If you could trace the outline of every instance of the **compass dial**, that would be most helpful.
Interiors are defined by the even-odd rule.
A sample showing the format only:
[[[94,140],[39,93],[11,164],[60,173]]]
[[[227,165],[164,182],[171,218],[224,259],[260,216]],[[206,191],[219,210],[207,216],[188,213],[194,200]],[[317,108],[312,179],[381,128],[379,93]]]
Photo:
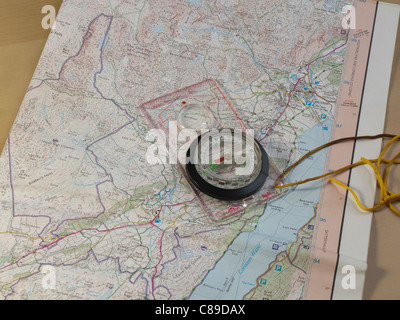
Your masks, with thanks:
[[[224,129],[220,131],[214,130],[200,136],[192,144],[187,153],[190,162],[186,165],[186,170],[192,183],[201,191],[215,198],[227,200],[243,199],[252,195],[263,185],[268,175],[269,167],[268,157],[262,146],[251,136],[246,134],[245,131],[238,131],[231,129]]]

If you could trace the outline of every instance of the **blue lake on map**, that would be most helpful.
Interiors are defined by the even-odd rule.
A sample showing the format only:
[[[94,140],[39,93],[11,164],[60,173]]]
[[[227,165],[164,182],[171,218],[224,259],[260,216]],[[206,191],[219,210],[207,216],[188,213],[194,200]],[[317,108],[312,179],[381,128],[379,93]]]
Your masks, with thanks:
[[[267,204],[265,211],[259,220],[256,229],[251,232],[241,233],[233,242],[225,254],[216,265],[214,269],[210,271],[202,283],[191,294],[190,299],[242,299],[244,295],[254,288],[257,277],[268,269],[268,265],[274,261],[279,252],[285,251],[288,243],[296,240],[297,231],[314,215],[313,205],[305,205],[304,202],[315,204],[319,201],[321,181],[315,181],[298,187],[284,196]],[[332,121],[328,120],[304,132],[297,144],[303,148],[298,150],[304,154],[309,150],[313,149],[329,141],[331,131]],[[290,181],[303,180],[323,173],[327,153],[325,149],[317,153],[296,167],[288,177]]]

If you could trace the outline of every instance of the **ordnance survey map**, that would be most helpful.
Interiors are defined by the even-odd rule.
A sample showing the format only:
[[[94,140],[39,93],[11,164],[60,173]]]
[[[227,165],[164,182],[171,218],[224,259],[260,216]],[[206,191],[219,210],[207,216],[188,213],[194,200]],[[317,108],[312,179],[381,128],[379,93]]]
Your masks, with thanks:
[[[223,220],[214,221],[204,214],[187,184],[173,165],[151,165],[146,162],[146,151],[151,144],[145,134],[151,129],[138,108],[144,103],[206,79],[216,80],[279,169],[283,170],[310,150],[337,138],[356,135],[359,125],[363,93],[378,3],[367,1],[301,0],[252,0],[212,1],[200,0],[164,1],[128,0],[112,1],[64,0],[0,159],[0,298],[6,299],[331,299],[334,292],[345,209],[351,202],[344,191],[322,180],[292,188],[279,198]],[[303,180],[341,167],[353,161],[354,144],[347,143],[318,153],[307,159],[288,176],[290,181]],[[343,20],[353,9],[357,15],[356,28],[343,28]],[[353,265],[365,271],[365,261],[357,260]],[[344,173],[337,178],[348,184],[350,173]]]

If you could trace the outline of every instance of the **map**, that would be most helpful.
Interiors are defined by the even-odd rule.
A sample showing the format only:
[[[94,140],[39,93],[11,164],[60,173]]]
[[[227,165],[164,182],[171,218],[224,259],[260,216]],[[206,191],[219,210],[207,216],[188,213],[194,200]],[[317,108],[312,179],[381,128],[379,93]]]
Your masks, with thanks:
[[[345,198],[342,193],[331,192],[331,185],[318,181],[291,189],[281,197],[220,221],[213,221],[205,214],[179,171],[173,165],[147,164],[145,154],[150,144],[145,134],[151,129],[139,109],[141,104],[207,79],[215,79],[223,88],[248,127],[255,130],[256,136],[278,168],[282,171],[307,152],[335,138],[355,135],[376,6],[376,2],[327,0],[232,0],[228,1],[184,0],[163,1],[127,0],[64,0],[12,129],[0,158],[0,299],[307,299],[315,297],[329,299],[332,294]],[[353,145],[337,146],[335,151],[322,151],[308,158],[288,176],[291,181],[300,180],[339,168],[351,161]],[[354,6],[359,16],[356,29],[343,29],[343,6]]]

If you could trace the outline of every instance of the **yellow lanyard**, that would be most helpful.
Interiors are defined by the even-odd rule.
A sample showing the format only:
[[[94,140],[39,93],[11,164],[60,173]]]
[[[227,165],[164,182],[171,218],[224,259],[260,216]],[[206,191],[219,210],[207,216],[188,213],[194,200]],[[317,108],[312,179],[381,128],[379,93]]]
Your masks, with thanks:
[[[361,202],[355,192],[350,187],[339,181],[331,177],[329,180],[348,190],[353,196],[357,204],[362,210],[370,212],[378,209],[385,205],[389,207],[391,211],[400,216],[400,211],[393,206],[393,202],[400,200],[400,193],[393,193],[387,189],[387,185],[390,167],[394,164],[399,164],[400,153],[396,154],[392,159],[383,159],[384,155],[394,142],[400,139],[400,135],[380,134],[375,136],[367,136],[351,137],[334,140],[330,142],[312,150],[303,156],[297,161],[286,169],[278,178],[275,183],[275,188],[284,188],[302,184],[346,171],[348,169],[362,165],[369,165],[373,170],[376,176],[378,186],[380,190],[380,196],[379,203],[370,208],[367,208],[361,204]],[[279,183],[289,172],[306,158],[311,155],[323,149],[338,143],[352,140],[367,139],[377,139],[380,138],[391,138],[390,142],[386,144],[384,148],[377,159],[368,160],[363,158],[358,162],[319,176],[292,183],[281,185]],[[382,163],[386,164],[383,175],[381,175]]]

